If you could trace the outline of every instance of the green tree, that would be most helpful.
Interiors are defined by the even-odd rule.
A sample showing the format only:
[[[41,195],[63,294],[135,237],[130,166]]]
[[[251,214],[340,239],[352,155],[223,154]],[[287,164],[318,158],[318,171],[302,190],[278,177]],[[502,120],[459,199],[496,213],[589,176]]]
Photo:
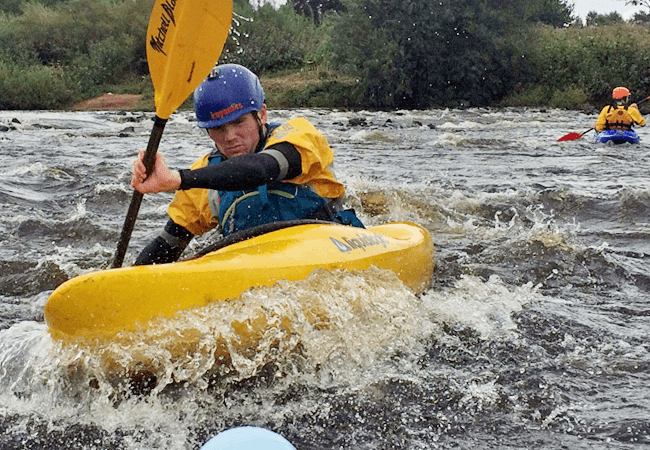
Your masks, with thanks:
[[[3,0],[0,3],[0,12],[3,12],[17,15],[22,13],[22,6],[29,2],[26,0]],[[69,0],[30,0],[29,3],[38,3],[42,5],[47,7],[51,7],[61,3],[67,2]]]
[[[515,15],[524,12],[526,1],[482,0],[444,1],[433,2],[426,0],[349,0],[346,4],[347,14],[339,20],[333,34],[335,63],[343,70],[361,77],[367,84],[365,100],[371,107],[405,107],[420,108],[435,105],[486,105],[506,94],[513,82],[510,70],[512,56],[504,42],[503,36],[513,35],[517,22]]]
[[[574,9],[573,5],[569,5],[567,0],[557,1],[559,0],[539,0],[526,3],[526,12],[525,16],[527,21],[532,22],[538,22],[557,27],[562,27],[574,21],[573,14]]]
[[[644,7],[650,10],[650,0],[621,0],[626,2],[625,3],[629,5],[640,6]]]
[[[650,13],[642,12],[636,12],[630,21],[631,23],[635,24],[648,26],[650,23]]]
[[[621,15],[616,12],[614,12],[607,14],[599,14],[595,11],[590,11],[586,17],[586,25],[589,26],[609,25],[616,24],[624,23],[624,20]]]
[[[298,13],[312,18],[315,23],[320,24],[322,15],[329,11],[342,11],[344,8],[341,0],[293,0],[294,10]]]
[[[0,12],[12,14],[21,14],[21,8],[22,0],[3,0],[0,4]]]

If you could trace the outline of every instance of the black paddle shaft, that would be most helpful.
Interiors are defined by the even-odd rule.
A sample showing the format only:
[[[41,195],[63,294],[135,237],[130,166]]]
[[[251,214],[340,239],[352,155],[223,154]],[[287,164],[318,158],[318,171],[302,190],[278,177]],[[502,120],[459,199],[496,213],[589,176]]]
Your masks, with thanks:
[[[143,196],[143,194],[134,189],[134,191],[129,208],[122,230],[120,238],[114,258],[112,267],[117,268],[121,267],[124,259],[139,210]],[[146,170],[147,177],[151,174],[154,168],[156,154],[167,120],[168,119],[162,119],[156,116],[146,151],[143,160]]]

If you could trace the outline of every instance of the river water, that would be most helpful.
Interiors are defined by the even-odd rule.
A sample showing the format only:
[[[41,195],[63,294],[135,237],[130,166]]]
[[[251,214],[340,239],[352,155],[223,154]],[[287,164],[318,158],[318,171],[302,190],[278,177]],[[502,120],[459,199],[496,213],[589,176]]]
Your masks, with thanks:
[[[608,146],[592,144],[592,132],[577,141],[556,142],[564,133],[587,130],[597,117],[583,113],[533,109],[470,109],[379,112],[320,110],[270,111],[270,121],[281,121],[302,114],[324,133],[336,153],[336,174],[347,186],[346,201],[368,225],[394,221],[414,221],[432,232],[436,248],[436,267],[430,289],[416,297],[389,273],[373,270],[361,274],[316,273],[306,280],[250,291],[231,302],[184,312],[152,329],[124,335],[112,342],[64,343],[52,339],[43,318],[43,307],[53,289],[68,278],[108,267],[130,202],[130,165],[137,151],[145,147],[152,127],[151,114],[108,112],[38,112],[0,111],[0,298],[0,448],[49,449],[197,449],[218,431],[241,425],[259,425],[279,432],[300,449],[637,449],[650,447],[650,158],[643,128],[641,145]],[[234,338],[223,317],[253,320],[262,308],[268,316],[298,315],[306,303],[329,314],[327,327],[304,322],[290,335],[268,329],[272,339],[253,348],[231,346],[230,362],[214,361],[215,337]],[[159,148],[170,166],[183,168],[210,149],[208,137],[195,126],[191,113],[179,112],[171,116]],[[169,194],[145,196],[124,265],[128,265],[165,223]],[[215,237],[208,235],[190,246],[189,253]]]

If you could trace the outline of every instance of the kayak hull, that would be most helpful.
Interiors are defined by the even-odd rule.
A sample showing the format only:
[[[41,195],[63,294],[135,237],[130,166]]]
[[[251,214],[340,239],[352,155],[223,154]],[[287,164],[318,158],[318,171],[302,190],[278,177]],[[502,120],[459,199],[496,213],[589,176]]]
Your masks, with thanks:
[[[599,133],[596,133],[595,137],[596,143],[606,143],[611,142],[615,144],[621,144],[628,143],[637,144],[640,142],[640,138],[638,134],[633,130],[605,130]]]
[[[417,293],[423,292],[430,285],[434,264],[434,249],[431,237],[427,230],[415,224],[403,222],[386,224],[364,229],[335,224],[308,224],[285,228],[238,242],[195,259],[175,263],[110,269],[78,276],[62,284],[52,293],[45,306],[44,313],[45,319],[53,336],[106,337],[122,332],[146,327],[150,320],[159,316],[172,317],[176,312],[218,301],[238,297],[249,288],[272,285],[280,280],[295,281],[305,279],[314,269],[363,271],[373,266],[395,272],[402,282]]]

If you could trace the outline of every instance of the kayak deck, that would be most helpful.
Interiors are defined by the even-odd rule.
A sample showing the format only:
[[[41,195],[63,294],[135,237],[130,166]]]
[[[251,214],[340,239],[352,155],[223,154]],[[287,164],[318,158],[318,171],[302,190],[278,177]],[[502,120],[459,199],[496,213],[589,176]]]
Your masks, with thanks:
[[[629,143],[636,144],[640,142],[640,138],[638,134],[633,130],[605,130],[599,133],[596,133],[595,138],[596,143],[606,143],[611,142],[615,144],[620,144]]]
[[[104,270],[79,276],[65,282],[54,291],[46,303],[44,313],[47,324],[55,337],[74,336],[108,336],[146,326],[148,321],[158,316],[173,316],[176,312],[216,301],[239,297],[243,292],[252,287],[272,285],[280,280],[296,281],[306,278],[314,269],[363,271],[373,266],[395,272],[405,285],[417,293],[423,292],[430,284],[434,265],[434,248],[429,232],[418,225],[403,222],[386,224],[364,229],[335,224],[311,224],[294,226],[275,231],[227,246],[198,258],[175,263]]]

